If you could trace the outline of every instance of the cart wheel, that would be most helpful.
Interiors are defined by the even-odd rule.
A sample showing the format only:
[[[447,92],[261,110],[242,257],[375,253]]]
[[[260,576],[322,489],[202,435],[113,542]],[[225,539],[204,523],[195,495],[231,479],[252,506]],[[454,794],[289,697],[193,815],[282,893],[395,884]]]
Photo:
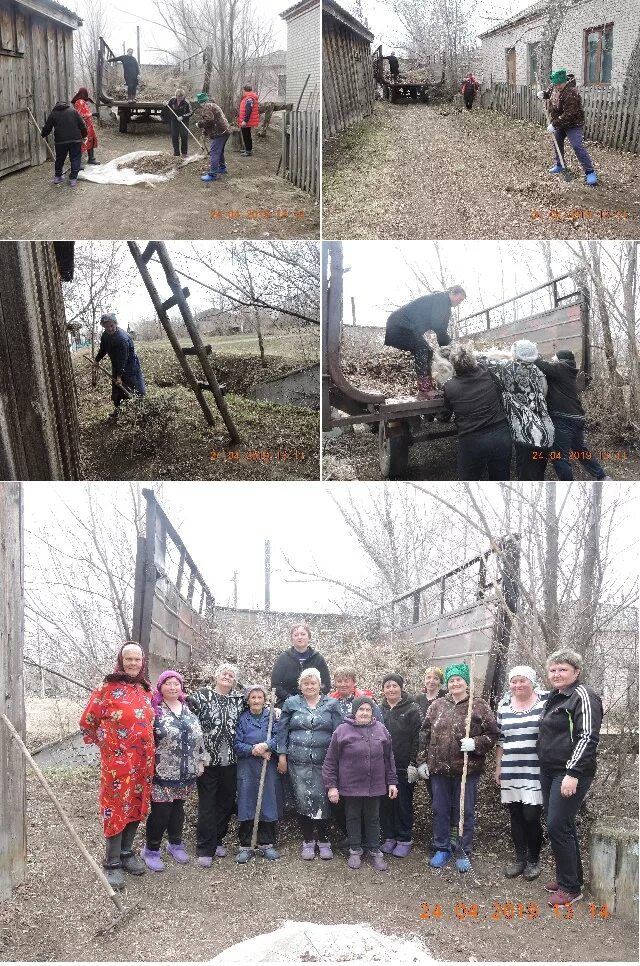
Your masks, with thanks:
[[[409,453],[409,436],[405,427],[401,433],[393,435],[387,435],[385,422],[381,421],[379,425],[379,456],[381,476],[386,480],[405,479],[407,474]]]
[[[127,128],[130,117],[130,113],[128,109],[121,109],[119,115],[119,132],[127,134]]]
[[[429,102],[429,94],[426,92],[422,92],[419,97],[420,102],[426,104],[430,103]]]

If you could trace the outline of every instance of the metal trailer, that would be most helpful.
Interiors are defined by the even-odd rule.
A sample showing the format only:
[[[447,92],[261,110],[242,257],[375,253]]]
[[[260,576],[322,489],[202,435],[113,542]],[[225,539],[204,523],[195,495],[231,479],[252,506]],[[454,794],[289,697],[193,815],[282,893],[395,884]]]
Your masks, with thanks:
[[[414,102],[429,103],[429,91],[435,86],[434,82],[426,79],[422,82],[408,81],[390,81],[385,78],[383,68],[382,46],[380,45],[373,53],[372,57],[374,80],[382,86],[384,98],[395,104],[401,99],[409,99]]]
[[[443,423],[441,429],[433,429],[443,411],[443,400],[423,400],[412,397],[387,399],[384,395],[361,390],[351,384],[342,371],[340,361],[343,319],[343,256],[341,242],[323,242],[323,311],[322,428],[324,432],[336,427],[361,423],[370,424],[372,431],[377,432],[381,475],[383,479],[404,479],[407,475],[410,447],[418,442],[454,436],[458,433],[452,423]],[[494,345],[510,346],[517,339],[528,338],[537,343],[541,356],[550,359],[558,349],[571,349],[583,374],[581,388],[587,388],[590,378],[591,361],[589,335],[590,304],[588,289],[576,286],[567,294],[561,294],[560,285],[573,276],[566,274],[462,319],[458,324],[459,337],[482,336]],[[515,316],[518,301],[538,292],[543,300],[546,291],[552,308],[499,325],[496,316],[505,317],[505,307],[511,306]]]
[[[443,666],[466,659],[474,653],[476,692],[495,706],[503,694],[512,624],[518,607],[520,564],[520,535],[512,534],[499,539],[490,549],[425,583],[389,600],[377,608],[380,631],[389,633],[396,642],[403,641],[410,645],[425,665]]]
[[[100,36],[96,70],[96,98],[98,110],[101,104],[117,109],[120,133],[127,133],[128,123],[136,116],[148,121],[152,117],[157,117],[165,123],[170,121],[170,113],[165,101],[120,100],[109,97],[105,90],[106,85],[105,70],[109,69],[108,58],[116,56],[104,39]],[[178,72],[180,76],[188,74],[201,59],[204,66],[204,77],[202,89],[208,93],[211,75],[211,48],[208,47],[182,62],[178,67]]]

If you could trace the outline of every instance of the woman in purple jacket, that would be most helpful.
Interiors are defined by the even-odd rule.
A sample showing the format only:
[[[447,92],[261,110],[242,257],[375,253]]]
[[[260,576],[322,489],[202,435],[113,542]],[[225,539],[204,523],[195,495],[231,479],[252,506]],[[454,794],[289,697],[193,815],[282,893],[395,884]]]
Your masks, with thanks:
[[[380,848],[380,832],[379,809],[380,796],[387,795],[393,800],[397,795],[397,778],[390,736],[386,728],[373,717],[374,701],[363,695],[353,701],[351,716],[334,731],[322,768],[322,775],[330,803],[337,804],[341,795],[344,801],[349,848],[348,868],[359,869],[362,863],[364,825],[364,846],[371,857],[375,871],[385,871],[387,866]]]

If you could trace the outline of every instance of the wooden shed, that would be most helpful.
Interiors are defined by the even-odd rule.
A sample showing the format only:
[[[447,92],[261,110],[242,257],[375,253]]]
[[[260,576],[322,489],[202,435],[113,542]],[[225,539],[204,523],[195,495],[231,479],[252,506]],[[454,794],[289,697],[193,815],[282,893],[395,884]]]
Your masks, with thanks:
[[[3,241],[0,245],[0,480],[74,480],[82,477],[77,399],[62,292],[61,270],[69,277],[70,243]]]
[[[77,15],[53,0],[0,0],[0,177],[22,168],[43,163],[47,156],[46,146],[29,114],[30,109],[40,127],[55,103],[60,100],[67,100],[74,94],[73,33],[83,23]]]
[[[373,114],[374,106],[374,82],[370,47],[374,36],[365,26],[333,0],[322,0],[322,34],[323,54],[322,83],[323,105],[323,134],[332,136],[355,122]]]

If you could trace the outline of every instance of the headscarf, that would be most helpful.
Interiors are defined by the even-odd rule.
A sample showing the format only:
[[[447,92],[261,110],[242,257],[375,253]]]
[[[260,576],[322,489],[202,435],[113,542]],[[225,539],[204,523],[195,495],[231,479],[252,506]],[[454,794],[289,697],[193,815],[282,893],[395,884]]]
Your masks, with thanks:
[[[451,664],[444,670],[444,682],[447,686],[450,678],[454,676],[458,676],[464,679],[468,686],[470,682],[470,674],[468,664],[460,662],[462,663]]]
[[[516,676],[523,676],[529,679],[534,686],[536,685],[537,677],[536,672],[532,667],[524,665],[514,667],[510,670],[508,678],[509,682]]]
[[[539,355],[536,343],[526,339],[522,339],[515,342],[512,347],[513,357],[515,361],[529,363],[535,362]]]
[[[113,672],[105,676],[104,681],[108,683],[123,682],[140,684],[146,691],[152,692],[152,687],[150,681],[146,678],[145,674],[147,667],[146,657],[142,651],[143,659],[142,666],[138,674],[135,678],[131,678],[125,671],[122,657],[123,649],[130,645],[135,645],[142,650],[140,644],[135,641],[126,641],[120,648],[116,657],[116,661]]]
[[[170,678],[176,678],[179,682],[181,686],[181,692],[178,699],[184,704],[186,701],[186,696],[184,693],[184,681],[183,677],[178,671],[172,670],[166,670],[159,675],[151,700],[151,704],[157,712],[164,699],[160,690],[163,683]]]
[[[95,103],[89,95],[87,88],[83,87],[80,87],[77,92],[71,100],[71,103],[74,104],[78,100],[82,100],[86,102]]]

